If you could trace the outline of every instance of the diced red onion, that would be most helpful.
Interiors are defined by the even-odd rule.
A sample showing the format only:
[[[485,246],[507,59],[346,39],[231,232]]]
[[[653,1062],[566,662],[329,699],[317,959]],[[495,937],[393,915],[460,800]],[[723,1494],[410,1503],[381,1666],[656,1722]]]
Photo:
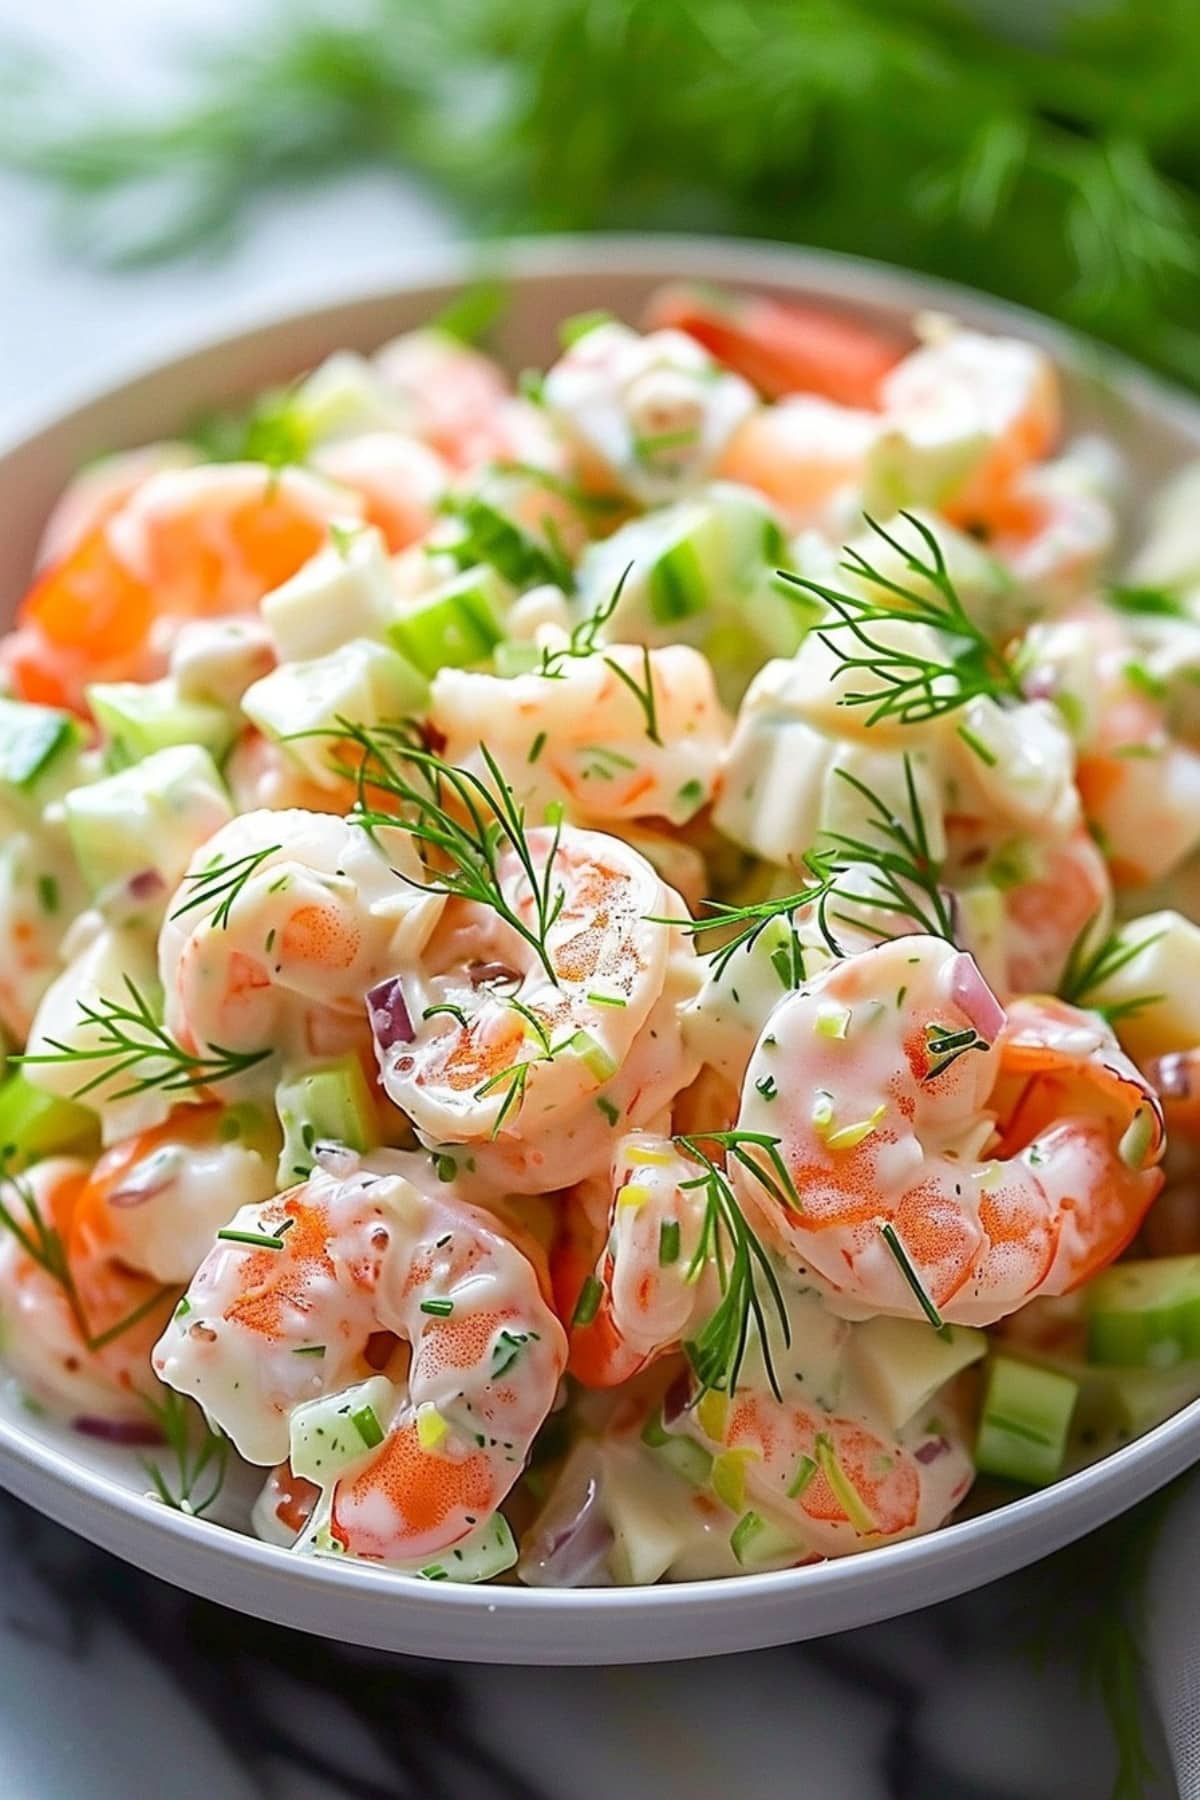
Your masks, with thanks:
[[[692,1392],[691,1378],[687,1370],[681,1370],[668,1387],[663,1397],[661,1411],[663,1426],[670,1426],[686,1412],[691,1402]]]
[[[502,983],[520,985],[521,975],[500,961],[489,962],[474,962],[468,966],[467,973],[473,987],[493,983]]]
[[[1190,1060],[1188,1052],[1176,1052],[1166,1054],[1155,1060],[1150,1069],[1151,1080],[1160,1097],[1170,1099],[1188,1099],[1191,1093]]]
[[[73,1429],[85,1436],[123,1446],[147,1448],[161,1445],[164,1441],[162,1431],[150,1420],[115,1420],[82,1414],[71,1421]]]
[[[591,1475],[585,1483],[583,1496],[574,1515],[555,1530],[540,1544],[535,1544],[523,1572],[525,1581],[533,1585],[572,1587],[586,1585],[613,1543],[613,1532],[600,1507],[598,1479]]]
[[[955,959],[951,983],[951,998],[961,1009],[975,1030],[989,1043],[994,1042],[1005,1024],[1006,1016],[1003,1008],[981,974],[972,955],[961,951]]]
[[[137,872],[128,879],[127,888],[131,898],[141,901],[149,901],[165,892],[167,884],[161,873],[156,868],[147,868]]]
[[[367,1010],[373,1036],[381,1049],[386,1050],[398,1044],[408,1044],[414,1042],[415,1034],[400,978],[390,978],[373,987],[366,995]]]
[[[179,1171],[179,1158],[177,1153],[167,1149],[137,1165],[127,1180],[109,1194],[108,1205],[118,1208],[131,1208],[144,1204],[172,1186]]]
[[[927,1440],[916,1448],[913,1453],[916,1460],[923,1465],[929,1465],[948,1452],[951,1447],[949,1440],[944,1435]]]

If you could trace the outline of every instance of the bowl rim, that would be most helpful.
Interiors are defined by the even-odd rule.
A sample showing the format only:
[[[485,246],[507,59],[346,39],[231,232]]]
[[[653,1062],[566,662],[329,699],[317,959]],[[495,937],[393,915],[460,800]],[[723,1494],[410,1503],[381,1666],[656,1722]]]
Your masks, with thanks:
[[[18,1485],[29,1500],[44,1481],[68,1492],[80,1508],[71,1524],[86,1534],[84,1503],[114,1521],[136,1524],[163,1553],[180,1548],[182,1564],[210,1559],[323,1592],[402,1599],[410,1612],[493,1614],[498,1624],[571,1610],[584,1621],[634,1617],[650,1608],[665,1615],[791,1598],[797,1603],[873,1583],[882,1592],[933,1570],[987,1561],[989,1580],[1048,1554],[1159,1487],[1200,1457],[1200,1398],[1104,1458],[1044,1488],[921,1536],[797,1568],[651,1586],[571,1589],[422,1583],[383,1567],[306,1556],[211,1521],[175,1511],[0,1415],[0,1474],[19,1470]],[[156,343],[150,356],[124,358],[111,380],[60,396],[35,416],[6,423],[0,464],[97,405],[116,404],[134,383],[160,380],[174,368],[257,338],[336,318],[347,310],[495,276],[520,286],[558,277],[660,277],[667,266],[680,276],[810,288],[815,294],[913,311],[948,309],[995,329],[1012,328],[1043,344],[1077,374],[1090,375],[1200,438],[1200,402],[1121,354],[1021,306],[954,283],[853,255],[764,240],[661,234],[581,234],[437,245],[407,253],[391,279],[316,293],[309,304],[282,309],[262,302],[232,310],[214,331]],[[1040,1520],[1047,1529],[1031,1548],[1024,1527]],[[722,1646],[702,1645],[672,1654],[709,1655]],[[956,1579],[928,1599],[975,1584]],[[983,1553],[1008,1544],[1006,1552],[989,1560]]]

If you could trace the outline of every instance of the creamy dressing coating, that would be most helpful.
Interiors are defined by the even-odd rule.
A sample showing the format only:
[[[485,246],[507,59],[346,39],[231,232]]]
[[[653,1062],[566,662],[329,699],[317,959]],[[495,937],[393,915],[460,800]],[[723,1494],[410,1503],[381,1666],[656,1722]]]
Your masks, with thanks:
[[[287,1458],[290,1416],[300,1404],[350,1386],[370,1372],[368,1349],[377,1332],[390,1332],[412,1348],[405,1398],[393,1419],[357,1425],[365,1452],[340,1477],[332,1494],[331,1531],[349,1553],[378,1558],[431,1553],[452,1543],[496,1508],[520,1471],[529,1444],[551,1406],[565,1357],[562,1329],[542,1296],[531,1258],[493,1221],[448,1193],[434,1198],[421,1193],[378,1156],[350,1175],[315,1174],[307,1185],[238,1213],[233,1226],[252,1241],[220,1243],[203,1262],[153,1359],[158,1376],[197,1399],[249,1460],[270,1466]]]
[[[1160,1187],[1160,1082],[1181,1141],[1144,1242],[1200,1248],[1188,1207],[1190,1007],[1191,924],[1166,913],[1163,939],[1081,992],[1118,1022],[1034,996],[1073,983],[1114,915],[1187,901],[1200,844],[1194,478],[1174,483],[1130,578],[1166,589],[1102,598],[1121,472],[1104,444],[1058,444],[1059,386],[1044,351],[928,318],[833,401],[778,380],[779,346],[757,344],[747,366],[780,401],[763,406],[738,366],[745,321],[736,298],[717,328],[730,368],[685,333],[579,320],[535,399],[515,395],[491,359],[434,328],[325,363],[288,396],[308,466],[190,465],[178,446],[153,446],[84,477],[54,516],[43,575],[4,654],[17,693],[82,706],[90,680],[126,682],[130,736],[73,754],[66,801],[19,793],[0,866],[0,1022],[34,1054],[21,1078],[49,1097],[86,1093],[108,1148],[94,1167],[54,1157],[35,1164],[31,1192],[64,1243],[77,1297],[7,1233],[0,1238],[0,1314],[6,1359],[32,1391],[89,1418],[144,1421],[151,1344],[190,1277],[155,1364],[273,1474],[255,1521],[304,1553],[363,1555],[417,1575],[450,1547],[459,1579],[492,1578],[517,1554],[498,1511],[552,1409],[564,1363],[610,1401],[569,1400],[573,1448],[520,1560],[523,1580],[653,1581],[785,1566],[937,1527],[965,1493],[972,1332],[935,1333],[938,1319],[988,1325],[1084,1282],[1126,1247]],[[402,729],[449,765],[510,784],[541,898],[501,837],[488,902],[439,895],[456,851],[345,821],[353,788],[243,697],[259,682],[319,702],[293,669],[360,648],[363,681],[329,665],[329,713]],[[721,1191],[769,1260],[751,1263],[770,1341],[749,1328],[735,1394],[699,1390],[695,1345],[731,1307],[712,1212]],[[301,1140],[352,1137],[304,1187],[276,1196],[274,1094],[280,1076],[331,1082]],[[688,933],[710,897],[768,903],[817,879],[810,855],[843,846],[830,906],[793,906],[724,960],[721,933]],[[902,616],[874,621],[868,643],[818,597],[777,580],[783,565],[862,602],[955,594],[968,624],[955,636]],[[154,1029],[169,1036],[122,1053],[87,1014],[135,993]],[[930,668],[924,720],[883,705],[913,658]],[[915,869],[885,892],[871,854],[920,832]],[[959,704],[959,673],[977,656],[1016,676]],[[188,1058],[212,1054],[231,1074],[188,1083]],[[779,1281],[791,1342],[772,1311],[766,1269]],[[139,717],[134,682],[155,677],[154,709]],[[97,635],[62,630],[83,608]],[[935,913],[946,939],[911,934]],[[603,610],[583,655],[577,628]]]
[[[385,827],[373,834],[338,817],[291,810],[246,813],[208,841],[172,901],[159,942],[159,972],[166,998],[166,1024],[184,1044],[253,1051],[267,1047],[287,1064],[328,1056],[366,1041],[365,992],[418,957],[443,908],[441,896],[421,891],[421,866],[407,833]],[[237,902],[221,913],[230,880],[238,881]],[[259,1089],[265,1076],[251,1070],[240,1088]]]

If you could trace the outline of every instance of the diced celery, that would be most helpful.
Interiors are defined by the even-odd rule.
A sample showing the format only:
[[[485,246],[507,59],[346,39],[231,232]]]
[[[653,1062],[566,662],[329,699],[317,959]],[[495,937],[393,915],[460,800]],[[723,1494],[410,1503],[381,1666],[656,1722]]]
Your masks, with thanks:
[[[1092,1280],[1086,1291],[1089,1359],[1097,1363],[1163,1369],[1183,1360],[1200,1357],[1200,1254],[1117,1263]]]
[[[357,1058],[350,1054],[335,1062],[279,1081],[276,1091],[276,1108],[284,1137],[278,1168],[278,1180],[284,1187],[307,1178],[314,1166],[314,1149],[319,1142],[337,1143],[361,1152],[376,1147],[380,1141],[375,1102]]]
[[[290,1462],[295,1474],[326,1487],[345,1468],[369,1454],[371,1449],[354,1420],[354,1415],[371,1412],[383,1432],[391,1420],[399,1394],[395,1384],[379,1374],[335,1394],[325,1395],[295,1407],[290,1414]]]
[[[751,1509],[741,1517],[730,1535],[730,1545],[738,1565],[748,1569],[786,1566],[803,1554],[803,1547],[791,1533]]]
[[[151,904],[163,904],[178,884],[194,851],[233,816],[229,797],[208,751],[197,745],[181,745],[154,752],[131,767],[89,785],[71,790],[64,799],[68,832],[83,878],[100,901],[124,895],[129,899],[123,913],[134,914],[141,903],[129,887],[130,877],[151,873],[159,877]]]
[[[476,568],[468,571],[414,603],[388,626],[389,641],[422,673],[431,678],[442,667],[469,667],[487,660],[503,637],[502,615],[504,610],[500,585],[489,569]]]
[[[665,623],[685,618],[703,611],[709,600],[709,591],[700,552],[694,539],[684,538],[667,549],[652,566],[648,580],[648,595],[651,614],[658,623]]]
[[[1072,1417],[1079,1391],[1076,1383],[1067,1376],[998,1355],[992,1362],[976,1441],[975,1462],[981,1472],[1038,1487],[1054,1480],[1061,1471]]]
[[[176,745],[199,744],[219,760],[237,735],[235,719],[225,709],[207,701],[181,698],[176,680],[169,677],[147,684],[132,683],[94,684],[87,689],[87,698],[100,727],[123,761],[138,761],[156,751]]]
[[[700,1445],[684,1435],[668,1432],[663,1425],[660,1410],[648,1417],[641,1435],[642,1443],[659,1453],[663,1461],[692,1486],[699,1488],[707,1484],[712,1476],[713,1456]]]
[[[513,1567],[518,1559],[518,1550],[510,1527],[503,1514],[497,1513],[486,1523],[477,1527],[456,1545],[416,1571],[420,1578],[427,1580],[475,1583],[489,1580]]]
[[[94,1112],[68,1099],[56,1097],[35,1086],[18,1070],[6,1078],[0,1086],[0,1154],[5,1154],[8,1168],[20,1168],[43,1157],[57,1154],[95,1152],[99,1146],[98,1120]]]

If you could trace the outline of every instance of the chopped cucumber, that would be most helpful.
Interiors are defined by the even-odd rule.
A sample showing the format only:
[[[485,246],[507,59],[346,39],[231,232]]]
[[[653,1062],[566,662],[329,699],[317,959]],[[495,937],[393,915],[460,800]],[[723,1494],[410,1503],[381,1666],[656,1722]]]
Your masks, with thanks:
[[[1037,1487],[1055,1480],[1061,1470],[1079,1389],[1075,1381],[1061,1374],[1000,1355],[992,1361],[975,1448],[975,1461],[978,1471]]]
[[[67,827],[80,870],[93,895],[111,916],[122,921],[157,917],[182,878],[194,852],[233,817],[228,795],[208,750],[190,744],[156,751],[131,767],[84,787],[72,789],[64,799]]]
[[[456,1545],[414,1571],[420,1578],[431,1581],[445,1581],[472,1583],[487,1581],[515,1566],[518,1559],[517,1545],[507,1521],[501,1513],[496,1513],[489,1521],[476,1527]]]
[[[510,640],[505,640],[496,645],[493,657],[493,667],[497,677],[510,678],[535,671],[542,662],[542,652],[535,644]]]
[[[786,560],[786,544],[774,516],[760,495],[731,484],[715,484],[701,494],[632,521],[585,551],[577,574],[585,613],[605,605],[624,577],[620,601],[600,634],[605,641],[659,644],[685,642],[705,651],[715,663],[724,699],[736,704],[755,670],[767,657],[792,655],[817,611],[806,603],[801,591],[779,581],[775,569]]]
[[[955,1326],[945,1327],[945,1336],[922,1321],[878,1316],[852,1326],[848,1355],[889,1428],[897,1432],[910,1422],[951,1378],[986,1354],[989,1342],[984,1332]]]
[[[1014,1344],[1007,1347],[1014,1358],[1074,1379],[1080,1390],[1072,1420],[1068,1458],[1070,1464],[1093,1460],[1146,1431],[1200,1395],[1200,1359],[1178,1364],[1167,1370],[1101,1365]]]
[[[280,1081],[276,1090],[276,1108],[284,1137],[278,1168],[278,1180],[283,1187],[305,1180],[314,1167],[314,1149],[321,1142],[337,1143],[363,1153],[381,1142],[375,1102],[358,1059],[350,1054],[335,1062]]]
[[[1200,1255],[1187,1255],[1117,1263],[1096,1277],[1086,1288],[1089,1360],[1102,1364],[1164,1369],[1186,1359],[1200,1358]]]
[[[742,1515],[730,1536],[730,1546],[738,1565],[751,1570],[790,1566],[805,1553],[805,1546],[796,1539],[795,1535],[751,1509]]]
[[[388,639],[424,676],[433,677],[441,667],[469,667],[486,662],[505,635],[502,621],[507,609],[507,589],[491,569],[475,567],[410,604],[388,627]]]
[[[342,780],[334,767],[334,747],[339,719],[368,726],[397,722],[423,709],[428,697],[427,683],[406,658],[383,645],[364,638],[353,638],[328,654],[309,661],[284,663],[254,684],[243,697],[243,712],[265,735],[276,740],[317,784],[333,788]]]
[[[34,1086],[22,1072],[17,1071],[6,1078],[0,1086],[0,1153],[5,1155],[7,1168],[21,1168],[46,1156],[71,1153],[96,1153],[100,1147],[96,1114],[69,1099],[57,1097]]]
[[[382,641],[398,606],[396,586],[380,532],[368,526],[343,530],[283,584],[266,595],[261,606],[262,618],[271,632],[283,662],[306,661],[332,653],[352,638]]]
[[[713,1458],[708,1451],[688,1437],[667,1431],[662,1422],[661,1411],[657,1411],[648,1418],[641,1435],[642,1443],[659,1453],[661,1459],[690,1485],[697,1488],[705,1486],[711,1478]]]
[[[87,690],[88,701],[101,729],[121,763],[136,762],[157,751],[174,746],[196,744],[206,748],[216,760],[222,758],[236,735],[236,721],[224,708],[207,701],[182,698],[175,678],[169,677],[147,684],[131,683],[93,684]]]
[[[398,1403],[399,1388],[384,1376],[378,1374],[362,1382],[296,1406],[290,1416],[290,1464],[297,1475],[327,1488],[341,1472],[363,1458],[380,1443]]]
[[[462,528],[462,537],[442,546],[464,570],[486,564],[518,592],[544,584],[570,586],[571,568],[562,555],[555,556],[549,548],[480,494],[458,496],[443,503],[443,508]]]
[[[21,817],[40,811],[48,801],[58,798],[77,777],[78,753],[85,739],[81,723],[69,712],[0,697],[0,798],[9,800]]]

